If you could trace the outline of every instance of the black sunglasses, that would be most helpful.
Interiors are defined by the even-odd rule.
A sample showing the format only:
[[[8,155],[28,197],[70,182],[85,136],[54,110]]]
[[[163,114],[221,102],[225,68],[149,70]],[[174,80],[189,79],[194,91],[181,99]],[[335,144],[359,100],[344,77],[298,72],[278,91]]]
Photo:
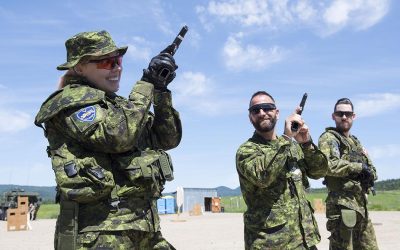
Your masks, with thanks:
[[[349,111],[347,112],[340,111],[336,111],[335,113],[334,111],[334,115],[338,117],[343,117],[343,115],[347,117],[347,118],[351,118],[352,117],[354,113]]]
[[[277,109],[274,103],[260,103],[262,104],[257,104],[252,106],[248,109],[250,113],[255,114],[259,114],[261,109],[265,112],[266,112]]]

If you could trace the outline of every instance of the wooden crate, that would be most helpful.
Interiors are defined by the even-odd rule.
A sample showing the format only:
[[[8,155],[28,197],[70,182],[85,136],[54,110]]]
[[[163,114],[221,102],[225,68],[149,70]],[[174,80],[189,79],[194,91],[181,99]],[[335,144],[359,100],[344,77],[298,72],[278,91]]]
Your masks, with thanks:
[[[314,199],[313,202],[313,207],[315,212],[318,213],[325,213],[326,209],[326,207],[323,201],[321,200],[323,199]]]
[[[7,212],[7,230],[10,231],[16,231],[27,230],[28,228],[27,224],[28,222],[28,197],[22,197],[18,196],[18,207],[13,209],[13,208],[8,209]]]

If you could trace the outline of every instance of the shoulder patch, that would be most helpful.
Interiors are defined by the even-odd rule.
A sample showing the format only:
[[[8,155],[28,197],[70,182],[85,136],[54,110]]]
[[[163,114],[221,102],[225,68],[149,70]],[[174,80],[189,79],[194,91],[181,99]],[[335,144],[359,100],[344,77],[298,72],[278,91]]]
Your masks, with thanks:
[[[77,119],[83,122],[93,122],[96,117],[96,110],[94,106],[89,106],[84,108],[83,108],[79,110],[79,111],[75,113]]]

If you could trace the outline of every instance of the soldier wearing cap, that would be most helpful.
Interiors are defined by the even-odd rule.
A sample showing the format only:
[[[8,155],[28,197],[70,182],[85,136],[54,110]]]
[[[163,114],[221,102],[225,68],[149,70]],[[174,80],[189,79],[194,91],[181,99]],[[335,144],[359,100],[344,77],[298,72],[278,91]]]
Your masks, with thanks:
[[[43,128],[49,143],[47,152],[51,160],[57,183],[57,200],[60,204],[60,214],[57,220],[55,236],[55,249],[175,249],[162,237],[156,203],[164,187],[165,182],[173,179],[173,168],[169,155],[164,151],[176,147],[181,139],[181,124],[178,112],[172,106],[171,93],[166,87],[174,79],[177,66],[172,56],[164,51],[152,59],[141,80],[134,85],[128,99],[117,95],[122,69],[122,59],[128,47],[117,47],[107,31],[79,33],[66,41],[67,62],[58,66],[57,70],[68,70],[61,79],[59,89],[48,97],[41,107],[35,119],[35,124]],[[170,74],[164,77],[159,74],[162,69],[168,69]],[[149,111],[152,105],[155,113]]]
[[[367,210],[367,195],[371,190],[374,194],[373,184],[377,177],[376,170],[366,151],[357,137],[349,133],[356,116],[353,105],[350,99],[346,98],[341,98],[335,103],[332,118],[335,122],[336,127],[328,127],[324,133],[319,137],[319,145],[323,153],[327,156],[329,163],[329,168],[324,183],[327,187],[329,192],[326,201],[327,230],[331,232],[330,241],[330,249],[369,249],[373,250],[378,249],[374,229]]]
[[[264,91],[258,91],[251,97],[249,111],[249,118],[255,129],[253,136],[239,147],[236,156],[236,165],[243,197],[247,205],[247,210],[244,214],[244,226],[245,249],[316,249],[316,244],[320,241],[320,237],[317,225],[313,215],[313,210],[305,195],[305,189],[309,187],[308,177],[315,179],[323,177],[327,169],[327,159],[312,141],[310,136],[309,129],[300,116],[295,112],[286,118],[283,136],[278,136],[275,131],[275,126],[279,116],[279,111],[272,96]],[[291,131],[292,123],[300,124],[297,132]]]

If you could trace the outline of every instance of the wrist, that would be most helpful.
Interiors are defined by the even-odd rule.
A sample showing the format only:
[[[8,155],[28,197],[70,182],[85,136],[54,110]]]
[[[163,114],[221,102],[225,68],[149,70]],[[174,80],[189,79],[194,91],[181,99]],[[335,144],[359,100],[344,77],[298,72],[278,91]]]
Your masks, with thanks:
[[[293,142],[294,139],[292,139],[294,138],[285,134],[282,134],[282,136],[286,141]]]
[[[314,148],[313,145],[313,141],[311,137],[310,136],[309,140],[300,144],[301,148],[306,149],[310,149]]]

